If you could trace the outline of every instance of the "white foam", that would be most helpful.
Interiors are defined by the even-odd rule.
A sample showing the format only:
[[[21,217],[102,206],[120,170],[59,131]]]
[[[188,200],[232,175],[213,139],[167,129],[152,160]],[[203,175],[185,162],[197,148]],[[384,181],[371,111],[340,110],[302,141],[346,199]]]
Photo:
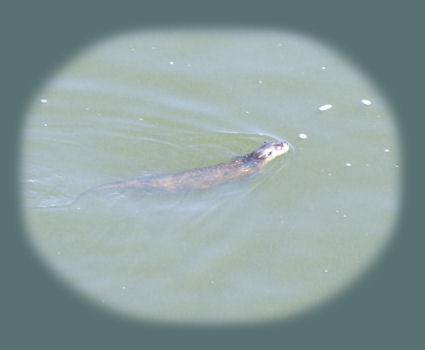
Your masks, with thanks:
[[[325,111],[331,109],[333,106],[330,104],[326,104],[319,107],[320,112],[321,111]]]

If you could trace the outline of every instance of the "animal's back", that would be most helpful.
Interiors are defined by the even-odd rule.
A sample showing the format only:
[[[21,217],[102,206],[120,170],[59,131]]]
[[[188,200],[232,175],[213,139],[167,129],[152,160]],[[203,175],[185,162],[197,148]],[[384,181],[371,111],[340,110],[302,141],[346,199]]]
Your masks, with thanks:
[[[182,189],[205,189],[226,182],[251,175],[252,173],[256,172],[261,168],[253,164],[238,159],[230,163],[226,163],[203,168],[197,168],[188,170],[173,174],[148,176],[139,178],[111,183],[99,186],[96,189],[100,190],[124,188],[135,188],[143,190],[162,190],[172,192]]]
[[[205,189],[222,183],[239,179],[254,174],[264,167],[269,161],[280,155],[287,153],[289,149],[289,144],[284,141],[280,142],[266,142],[248,155],[238,157],[230,162],[202,168],[197,168],[188,170],[173,174],[163,175],[155,175],[109,183],[95,187],[84,192],[77,197],[77,199],[86,194],[91,192],[112,189],[135,188],[148,191],[157,190],[172,192],[182,189]]]

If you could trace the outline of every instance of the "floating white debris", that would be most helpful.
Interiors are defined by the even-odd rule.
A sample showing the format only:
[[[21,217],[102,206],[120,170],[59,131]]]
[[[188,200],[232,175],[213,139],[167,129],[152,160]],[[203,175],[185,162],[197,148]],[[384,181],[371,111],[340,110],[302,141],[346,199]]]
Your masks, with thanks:
[[[143,118],[139,118],[140,121],[143,121]]]
[[[122,289],[125,290],[126,288],[126,286],[122,286]]]
[[[321,111],[325,111],[331,109],[333,106],[330,104],[326,104],[319,107],[320,112]]]
[[[263,81],[262,80],[258,80],[259,85],[260,84],[263,84]]]
[[[40,102],[44,104],[45,104],[49,101],[46,99],[41,99]]]
[[[326,70],[328,68],[326,66],[322,66],[321,68],[322,70]]]
[[[351,167],[352,164],[348,162],[345,164],[347,167]]]
[[[44,124],[42,125],[46,127],[49,125],[46,123]]]
[[[384,152],[388,153],[390,150],[388,149],[384,149]]]
[[[170,61],[169,63],[170,65],[174,65],[175,62],[174,61]]]
[[[299,133],[298,137],[301,139],[307,139],[308,137],[308,135],[304,133]]]
[[[324,269],[324,272],[327,273],[328,271],[328,269]]]
[[[395,167],[398,168],[400,166],[397,164],[395,164]]]
[[[249,111],[245,111],[246,114],[249,114]]]
[[[361,102],[362,104],[367,105],[371,105],[372,103],[370,100],[366,99],[362,99]]]

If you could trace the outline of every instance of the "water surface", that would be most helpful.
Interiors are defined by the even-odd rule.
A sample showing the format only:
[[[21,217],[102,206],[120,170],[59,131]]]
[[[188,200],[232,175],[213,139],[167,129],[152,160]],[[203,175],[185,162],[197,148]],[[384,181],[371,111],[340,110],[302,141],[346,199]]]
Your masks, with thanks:
[[[377,89],[360,70],[338,52],[321,43],[292,33],[254,30],[198,30],[192,29],[129,33],[96,43],[68,62],[50,77],[30,104],[22,138],[21,194],[28,235],[41,260],[70,288],[109,310],[145,320],[184,322],[242,322],[285,318],[318,306],[352,285],[375,261],[391,237],[399,206],[401,165],[397,131],[388,105]],[[202,191],[142,194],[137,191],[116,191],[90,195],[72,202],[81,191],[103,183],[144,175],[168,173],[217,164],[251,151],[263,142],[284,138],[294,146],[290,154],[276,159],[259,173],[249,178]]]

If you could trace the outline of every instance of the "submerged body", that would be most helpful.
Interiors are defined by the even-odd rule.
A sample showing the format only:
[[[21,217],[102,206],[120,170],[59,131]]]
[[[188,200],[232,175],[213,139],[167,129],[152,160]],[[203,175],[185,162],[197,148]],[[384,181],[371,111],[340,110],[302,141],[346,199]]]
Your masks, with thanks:
[[[114,182],[98,186],[88,191],[82,193],[82,195],[93,190],[106,190],[111,189],[134,188],[145,190],[164,190],[169,192],[173,192],[180,189],[205,189],[226,182],[242,178],[256,173],[266,165],[273,159],[288,152],[289,150],[289,144],[284,140],[279,142],[266,142],[248,155],[238,157],[230,162],[202,168],[192,169],[177,173],[164,175],[155,175]]]

